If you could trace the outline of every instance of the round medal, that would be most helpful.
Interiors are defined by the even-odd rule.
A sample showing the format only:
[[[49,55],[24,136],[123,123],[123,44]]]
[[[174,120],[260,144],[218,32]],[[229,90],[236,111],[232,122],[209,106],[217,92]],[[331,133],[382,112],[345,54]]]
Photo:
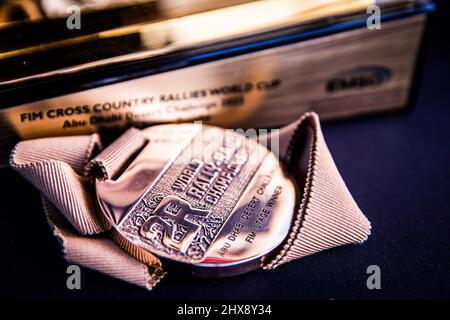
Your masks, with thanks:
[[[239,274],[261,267],[264,262],[283,242],[289,232],[295,211],[297,198],[295,185],[287,175],[276,155],[255,140],[230,130],[195,124],[178,124],[151,127],[141,131],[148,142],[129,163],[123,164],[123,169],[114,179],[96,180],[96,191],[99,210],[111,223],[115,240],[126,250],[136,252],[149,252],[161,258],[166,267],[184,270],[195,276],[226,276]]]

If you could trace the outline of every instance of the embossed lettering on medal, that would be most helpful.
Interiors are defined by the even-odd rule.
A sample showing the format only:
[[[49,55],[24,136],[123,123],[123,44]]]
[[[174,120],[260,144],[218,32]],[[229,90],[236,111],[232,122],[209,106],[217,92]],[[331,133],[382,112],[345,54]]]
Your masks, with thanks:
[[[115,180],[97,181],[96,185],[99,207],[121,236],[132,244],[161,257],[192,265],[204,270],[234,267],[234,274],[258,267],[263,256],[269,253],[283,241],[289,230],[295,206],[295,189],[293,183],[288,179],[275,155],[256,141],[236,133],[215,127],[195,125],[164,125],[142,130],[149,140],[147,145],[121,175]],[[240,265],[247,265],[240,271]]]

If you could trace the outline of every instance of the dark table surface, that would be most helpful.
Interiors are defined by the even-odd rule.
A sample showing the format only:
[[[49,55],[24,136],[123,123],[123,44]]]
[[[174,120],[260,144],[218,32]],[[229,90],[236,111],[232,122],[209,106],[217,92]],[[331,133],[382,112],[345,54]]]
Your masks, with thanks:
[[[49,230],[40,207],[39,195],[29,184],[8,169],[0,171],[2,190],[2,205],[0,241],[2,251],[0,290],[2,297],[44,299],[88,298],[153,299],[311,299],[450,298],[450,34],[446,28],[448,12],[441,7],[434,15],[428,30],[422,74],[418,88],[415,106],[406,112],[323,124],[325,138],[343,177],[357,202],[372,224],[372,234],[364,245],[342,247],[317,254],[283,266],[274,271],[257,271],[237,277],[222,279],[187,279],[168,276],[151,292],[125,283],[87,269],[82,269],[82,289],[69,291],[66,287],[66,263],[61,256],[59,246]],[[381,290],[368,290],[366,286],[366,270],[369,265],[378,265],[381,270]]]

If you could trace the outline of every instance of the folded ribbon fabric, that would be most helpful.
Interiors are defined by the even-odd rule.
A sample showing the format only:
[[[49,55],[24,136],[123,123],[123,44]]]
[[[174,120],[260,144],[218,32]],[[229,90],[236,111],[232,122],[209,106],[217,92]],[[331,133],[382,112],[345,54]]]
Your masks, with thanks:
[[[96,213],[94,202],[93,178],[112,179],[127,161],[147,142],[137,129],[132,128],[96,156],[101,147],[99,135],[46,138],[20,142],[11,153],[10,165],[37,188],[42,194],[44,208],[50,225],[55,236],[60,240],[65,258],[70,262],[82,265],[134,284],[150,289],[165,275],[161,261],[151,253],[129,255],[113,242],[109,223],[101,216]],[[313,113],[306,113],[299,120],[271,135],[266,139],[279,141],[279,153],[280,159],[295,177],[302,191],[299,208],[291,227],[289,235],[279,250],[272,255],[272,259],[264,262],[263,269],[273,269],[284,263],[336,246],[352,243],[363,243],[370,233],[370,223],[359,209],[342,179],[336,167],[324,140],[317,115]]]
[[[284,263],[330,248],[351,243],[362,243],[369,237],[371,227],[370,223],[358,207],[341,177],[326,145],[321,129],[318,117],[315,113],[306,113],[297,121],[285,127],[280,130],[280,156],[290,169],[304,176],[303,182],[303,192],[300,206],[289,236],[279,254],[263,268],[272,269]]]

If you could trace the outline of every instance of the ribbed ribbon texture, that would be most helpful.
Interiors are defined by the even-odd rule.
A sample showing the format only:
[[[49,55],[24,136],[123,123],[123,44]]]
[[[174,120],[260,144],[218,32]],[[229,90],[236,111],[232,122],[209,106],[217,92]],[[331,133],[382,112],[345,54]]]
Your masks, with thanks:
[[[284,263],[330,248],[347,244],[364,242],[370,234],[371,226],[369,221],[360,210],[341,177],[326,145],[321,129],[318,117],[315,113],[306,113],[300,120],[280,130],[280,157],[290,168],[295,167],[301,171],[305,171],[305,178],[303,182],[303,192],[299,209],[287,240],[278,254],[274,259],[265,264],[264,269],[273,269]],[[298,140],[304,140],[303,149],[298,148]]]
[[[101,148],[99,136],[95,134],[86,136],[46,138],[20,142],[11,153],[10,165],[42,192],[45,211],[50,225],[55,235],[61,242],[65,257],[69,261],[100,271],[109,275],[149,289],[159,282],[164,274],[159,259],[148,252],[142,260],[137,253],[134,259],[112,241],[108,230],[110,226],[105,220],[96,216],[92,198],[92,178],[94,174],[100,179],[111,179],[121,170],[126,162],[147,143],[138,129],[130,129],[98,155],[94,154]],[[370,233],[370,223],[357,206],[340,175],[326,145],[317,115],[313,113],[306,113],[297,121],[279,130],[276,136],[268,137],[279,141],[280,158],[288,168],[297,174],[297,182],[302,189],[298,212],[294,220],[289,234],[284,244],[271,260],[264,262],[264,269],[273,269],[284,263],[330,248],[351,243],[363,243]]]
[[[98,218],[95,212],[93,201],[92,177],[88,176],[88,161],[93,158],[100,147],[99,135],[94,134],[87,136],[59,137],[39,139],[20,142],[13,150],[10,159],[10,165],[37,188],[42,194],[44,207],[50,227],[61,244],[65,259],[70,262],[84,266],[151,290],[160,280],[164,274],[161,269],[161,263],[158,257],[146,255],[145,263],[134,258],[121,249],[111,240],[108,230],[110,226],[105,219]],[[120,163],[128,154],[123,150],[132,150],[139,146],[142,140],[139,130],[131,129],[105,150],[103,173],[111,175],[118,169],[111,158],[117,158]]]

